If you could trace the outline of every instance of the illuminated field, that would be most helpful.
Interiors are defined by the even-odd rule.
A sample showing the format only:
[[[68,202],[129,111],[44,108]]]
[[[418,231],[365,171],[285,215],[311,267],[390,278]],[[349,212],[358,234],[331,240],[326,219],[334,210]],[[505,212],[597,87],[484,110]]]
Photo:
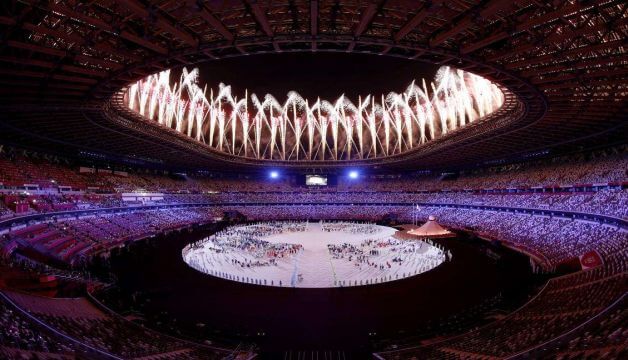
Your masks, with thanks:
[[[183,258],[186,263],[197,270],[211,275],[236,281],[260,285],[309,288],[321,288],[370,285],[402,279],[428,271],[444,262],[448,256],[443,250],[426,242],[417,240],[400,240],[393,237],[396,229],[370,224],[340,223],[274,222],[232,227],[186,247],[183,251]]]

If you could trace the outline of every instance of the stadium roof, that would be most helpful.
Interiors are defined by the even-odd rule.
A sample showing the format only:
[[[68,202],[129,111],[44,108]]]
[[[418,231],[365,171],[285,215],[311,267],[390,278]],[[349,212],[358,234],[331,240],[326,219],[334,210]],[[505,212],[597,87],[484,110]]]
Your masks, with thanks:
[[[255,164],[220,156],[173,133],[138,124],[118,106],[114,93],[128,84],[160,70],[223,58],[274,52],[357,52],[402,57],[441,65],[446,64],[475,73],[503,86],[511,96],[509,106],[496,115],[499,119],[451,135],[405,157],[380,164],[384,168],[451,167],[486,163],[543,152],[553,147],[555,151],[625,142],[626,128],[628,4],[624,1],[472,1],[412,0],[326,1],[306,0],[142,1],[138,0],[56,1],[3,1],[0,12],[0,82],[1,86],[0,137],[1,142],[67,153],[85,152],[141,162],[181,167],[222,168],[227,162],[244,168]]]

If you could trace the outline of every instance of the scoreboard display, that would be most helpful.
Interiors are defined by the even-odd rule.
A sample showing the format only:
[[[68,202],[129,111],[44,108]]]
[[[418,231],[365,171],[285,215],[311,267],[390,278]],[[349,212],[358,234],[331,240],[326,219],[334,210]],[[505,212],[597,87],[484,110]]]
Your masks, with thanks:
[[[328,180],[327,176],[323,175],[306,175],[305,178],[305,182],[306,186],[327,186],[328,184]]]

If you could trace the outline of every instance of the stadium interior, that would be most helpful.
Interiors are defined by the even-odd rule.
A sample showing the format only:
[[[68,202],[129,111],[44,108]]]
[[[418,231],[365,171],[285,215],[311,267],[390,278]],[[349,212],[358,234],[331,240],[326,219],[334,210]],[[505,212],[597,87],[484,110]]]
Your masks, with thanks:
[[[628,2],[615,0],[179,0],[7,0],[0,3],[0,359],[231,359],[337,360],[356,359],[624,359],[628,357]]]

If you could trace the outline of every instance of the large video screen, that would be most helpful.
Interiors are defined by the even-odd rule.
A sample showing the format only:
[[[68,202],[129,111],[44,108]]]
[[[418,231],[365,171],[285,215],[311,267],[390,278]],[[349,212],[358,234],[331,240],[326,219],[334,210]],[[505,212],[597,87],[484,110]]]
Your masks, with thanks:
[[[327,180],[328,180],[326,176],[316,175],[306,175],[305,184],[308,186],[327,186]]]

